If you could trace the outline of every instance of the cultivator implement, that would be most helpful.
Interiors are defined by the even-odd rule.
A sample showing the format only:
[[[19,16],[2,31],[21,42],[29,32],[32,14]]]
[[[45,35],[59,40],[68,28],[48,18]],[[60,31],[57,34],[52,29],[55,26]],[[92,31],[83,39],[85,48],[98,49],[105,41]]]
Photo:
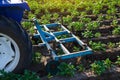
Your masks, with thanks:
[[[90,48],[84,43],[80,40],[66,28],[61,24],[59,23],[55,23],[43,25],[39,25],[39,24],[35,18],[34,22],[37,32],[34,36],[34,37],[41,38],[41,39],[43,43],[40,43],[39,46],[45,46],[48,50],[49,54],[52,56],[53,60],[57,61],[60,60],[68,59],[72,58],[86,55],[91,54],[92,54],[92,52],[91,48]]]

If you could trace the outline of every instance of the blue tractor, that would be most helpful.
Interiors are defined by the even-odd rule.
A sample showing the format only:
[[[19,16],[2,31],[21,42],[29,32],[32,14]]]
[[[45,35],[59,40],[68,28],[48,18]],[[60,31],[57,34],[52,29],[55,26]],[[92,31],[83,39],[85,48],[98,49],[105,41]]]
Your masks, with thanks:
[[[20,73],[29,65],[32,60],[32,45],[29,38],[27,33],[26,32],[22,27],[20,23],[22,19],[24,11],[26,10],[30,10],[29,7],[25,1],[21,0],[0,0],[0,70],[3,70],[7,72],[11,72]]]

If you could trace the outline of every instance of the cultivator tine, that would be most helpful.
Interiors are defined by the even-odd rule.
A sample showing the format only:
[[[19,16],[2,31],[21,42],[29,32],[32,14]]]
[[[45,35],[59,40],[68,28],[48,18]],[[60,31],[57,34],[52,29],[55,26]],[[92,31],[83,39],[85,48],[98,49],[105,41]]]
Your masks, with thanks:
[[[37,21],[37,19],[33,19],[35,25],[37,29],[38,34],[40,37],[42,41],[45,45],[43,46],[47,47],[49,53],[50,53],[54,60],[67,59],[75,57],[83,56],[88,54],[92,54],[92,50],[84,43],[80,40],[66,28],[61,24],[59,23],[55,23],[43,25],[39,25]],[[67,46],[65,45],[70,43],[75,43],[75,45],[79,45],[76,47],[80,47],[81,50],[76,51],[74,52],[73,50],[73,52],[68,48],[71,46],[65,47]],[[61,49],[63,53],[64,51],[64,54],[60,55],[58,55],[59,51],[58,53],[59,49],[61,52]],[[61,37],[61,36],[65,38],[60,39],[57,37]],[[42,26],[44,27],[45,31],[42,30]],[[70,48],[73,49],[73,46]],[[53,44],[52,46],[49,44]]]

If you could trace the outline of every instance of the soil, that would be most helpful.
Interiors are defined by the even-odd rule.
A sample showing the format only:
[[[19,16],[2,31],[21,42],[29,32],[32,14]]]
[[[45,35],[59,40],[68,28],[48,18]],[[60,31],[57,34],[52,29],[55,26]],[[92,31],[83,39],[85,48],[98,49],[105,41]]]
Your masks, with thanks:
[[[120,80],[120,67],[114,66],[109,70],[104,73],[100,76],[95,75],[91,70],[86,70],[85,72],[81,72],[81,73],[76,71],[74,77],[66,77],[55,75],[50,78],[47,77],[48,73],[46,72],[46,68],[44,62],[45,61],[38,63],[36,63],[32,62],[29,68],[29,70],[30,70],[37,73],[37,75],[39,75],[41,79],[42,80],[107,80],[111,79],[116,80]],[[105,53],[100,52],[102,53],[98,52],[94,52],[94,54],[90,55],[88,55],[82,58],[86,59],[87,60],[83,63],[86,64],[90,63],[96,60],[103,60],[107,58],[110,58],[110,60],[114,61],[116,60],[118,55],[120,55],[120,49],[115,49],[112,51],[104,52]],[[42,52],[46,52],[46,48],[43,47],[33,46],[34,54],[37,50],[38,53],[38,51]],[[72,59],[70,60],[66,60],[66,62],[70,62],[71,61],[75,62],[76,59]],[[41,56],[44,58],[42,58],[43,60],[47,59],[47,56]]]
[[[91,20],[95,21],[98,17],[95,15],[86,15],[87,18],[91,18]]]
[[[88,43],[90,41],[97,42],[101,41],[100,42],[104,43],[108,43],[108,41],[111,42],[116,43],[114,42],[119,42],[120,40],[120,36],[116,36],[112,35],[114,36],[107,36],[96,38],[83,39],[82,40],[83,42]]]

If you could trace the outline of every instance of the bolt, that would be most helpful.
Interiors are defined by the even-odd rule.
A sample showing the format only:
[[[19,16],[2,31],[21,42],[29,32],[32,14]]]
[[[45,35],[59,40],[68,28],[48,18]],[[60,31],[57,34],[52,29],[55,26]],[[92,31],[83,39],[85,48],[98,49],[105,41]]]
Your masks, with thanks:
[[[3,54],[5,54],[4,52]]]
[[[0,53],[1,55],[1,51]]]

